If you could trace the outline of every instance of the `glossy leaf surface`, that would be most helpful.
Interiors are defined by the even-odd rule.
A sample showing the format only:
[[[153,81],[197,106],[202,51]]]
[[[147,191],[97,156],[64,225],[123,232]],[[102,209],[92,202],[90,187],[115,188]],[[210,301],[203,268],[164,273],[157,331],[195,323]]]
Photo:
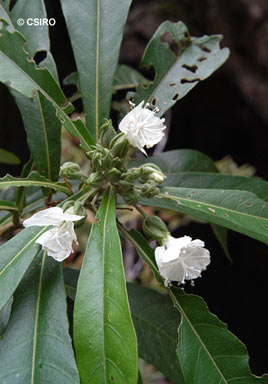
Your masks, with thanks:
[[[4,83],[8,83],[8,86],[14,89],[29,98],[33,98],[33,92],[39,91],[55,108],[57,115],[64,127],[68,130],[70,134],[79,138],[84,149],[89,149],[93,141],[88,131],[81,120],[72,121],[67,114],[72,112],[73,106],[67,101],[65,96],[50,72],[45,68],[38,68],[33,61],[29,59],[28,55],[24,48],[26,42],[23,36],[18,31],[9,32],[6,21],[1,21],[0,49],[0,81]]]
[[[4,177],[0,179],[0,189],[3,189],[10,188],[14,186],[18,187],[23,186],[29,187],[30,186],[43,187],[52,189],[63,192],[68,195],[70,194],[70,190],[67,188],[65,184],[61,183],[56,183],[52,182],[39,174],[38,172],[34,171],[26,178],[15,178],[12,176],[8,174]]]
[[[226,384],[234,383],[241,384],[268,383],[268,374],[259,379],[250,373],[248,362],[249,359],[246,347],[228,330],[226,324],[222,323],[216,316],[210,313],[204,301],[198,296],[186,294],[181,290],[172,288],[170,294],[175,306],[179,311],[181,315],[181,323],[178,330],[179,340],[177,354],[185,380],[186,384],[201,384],[205,383]]]
[[[40,252],[38,257],[29,270],[15,293],[12,313],[6,330],[1,341],[0,352],[0,379],[2,384],[41,383],[79,384],[79,378],[76,366],[70,337],[68,331],[68,322],[66,312],[66,301],[61,268],[61,264],[46,256],[44,252]]]
[[[134,96],[134,102],[137,104],[143,100],[160,109],[159,115],[162,115],[201,81],[207,78],[226,61],[229,55],[228,48],[220,49],[219,44],[222,38],[221,35],[204,36],[200,38],[190,37],[188,29],[182,22],[174,23],[168,21],[164,21],[157,30],[148,44],[142,59],[142,65],[148,68],[154,67],[155,73],[154,82],[146,88],[140,86]],[[179,52],[176,54],[171,50],[169,44],[161,40],[166,33],[169,36]]]
[[[173,306],[171,301],[168,296],[156,292],[150,289],[128,283],[128,293],[132,315],[138,339],[139,356],[146,361],[153,365],[173,382],[177,384],[183,384],[185,383],[176,354],[176,349],[178,341],[177,330],[180,320],[180,315]]]
[[[110,188],[103,199],[96,217],[97,221],[93,224],[82,266],[78,283],[74,312],[74,341],[78,368],[82,384],[108,383],[115,382],[119,384],[136,384],[138,376],[136,336],[131,318],[127,296],[122,259],[121,246],[115,219],[115,195]]]
[[[109,118],[113,79],[116,70],[119,51],[126,19],[131,0],[80,0],[79,6],[72,0],[61,0],[62,7],[71,41],[79,75],[81,90],[88,129],[92,136],[97,139],[100,126],[104,123],[104,118]]]
[[[141,199],[141,203],[145,205],[150,205],[168,209],[184,213],[203,220],[211,222],[244,234],[268,244],[268,204],[252,193],[244,191],[230,190],[204,189],[185,188],[163,187],[158,198],[150,199]]]

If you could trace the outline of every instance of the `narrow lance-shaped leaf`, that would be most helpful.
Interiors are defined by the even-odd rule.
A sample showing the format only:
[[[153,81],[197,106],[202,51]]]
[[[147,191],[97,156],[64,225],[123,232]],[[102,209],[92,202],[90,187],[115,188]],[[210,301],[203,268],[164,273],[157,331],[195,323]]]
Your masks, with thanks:
[[[171,288],[169,291],[175,307],[178,309],[181,315],[181,323],[178,330],[179,344],[178,342],[177,354],[186,383],[189,384],[210,383],[225,384],[235,383],[240,384],[268,383],[268,374],[258,378],[251,374],[248,363],[249,359],[246,348],[233,334],[228,331],[226,324],[222,323],[216,316],[210,313],[204,301],[198,296],[186,294],[180,289]]]
[[[138,351],[141,358],[153,365],[167,377],[177,384],[184,384],[184,381],[176,354],[177,342],[177,330],[180,320],[180,315],[173,307],[172,303],[168,297],[153,290],[130,283],[127,283],[127,289],[131,313],[138,339]],[[75,300],[77,282],[80,271],[68,268],[64,268],[64,278],[67,295],[73,300]],[[144,254],[148,250],[144,248]]]
[[[55,115],[55,110],[52,104],[38,91],[33,92],[33,98],[30,99],[10,87],[11,93],[14,97],[17,105],[20,110],[27,136],[27,142],[35,163],[38,172],[49,179],[55,181],[58,179],[61,153],[61,123]],[[40,51],[45,51],[48,59],[38,65],[41,67],[46,67],[54,76],[57,81],[58,79],[55,63],[52,56],[49,51],[50,47],[48,25],[34,26],[35,33],[32,33],[33,26],[25,22],[22,26],[18,25],[17,20],[20,19],[27,20],[30,14],[34,14],[35,18],[43,19],[47,17],[45,6],[43,0],[21,0],[16,2],[10,14],[12,20],[16,27],[27,39],[26,49],[29,53],[30,58],[34,58],[35,54]]]
[[[154,106],[155,104],[160,110],[159,115],[161,116],[179,100],[184,97],[187,93],[201,81],[207,78],[226,61],[229,55],[229,50],[226,48],[220,50],[219,43],[223,37],[220,35],[204,36],[200,38],[190,37],[188,29],[182,22],[174,23],[166,20],[157,30],[147,46],[142,61],[142,65],[148,68],[153,66],[155,71],[155,77],[153,83],[146,88],[140,86],[134,96],[134,102],[138,103],[144,100]],[[176,54],[171,50],[169,44],[161,40],[167,35],[176,47],[179,52]]]
[[[244,234],[268,244],[268,207],[267,203],[257,197],[252,193],[243,191],[231,190],[198,189],[166,187],[161,189],[161,193],[157,198],[151,199],[141,199],[140,202],[145,205],[149,205],[168,209],[184,213],[212,223],[214,223]]]
[[[120,90],[132,88],[136,88],[139,84],[146,85],[150,83],[150,82],[151,81],[146,78],[139,72],[135,69],[127,65],[118,65],[115,74],[113,81],[113,92],[119,91]]]
[[[80,0],[79,7],[73,0],[61,0],[62,7],[74,53],[75,58],[79,74],[81,89],[88,130],[97,141],[99,128],[103,123],[105,118],[109,117],[112,92],[113,79],[117,64],[124,26],[127,16],[131,0]]]
[[[64,127],[68,130],[70,134],[79,138],[81,142],[82,147],[86,150],[90,149],[90,145],[94,143],[88,131],[80,118],[73,122],[66,114],[72,112],[73,106],[67,101],[65,96],[50,72],[45,68],[39,68],[35,65],[34,61],[29,59],[28,55],[24,47],[25,43],[24,37],[18,31],[8,32],[6,21],[1,21],[0,48],[0,81],[4,83],[8,83],[9,87],[13,88],[29,98],[33,98],[33,91],[39,91],[55,107],[57,115]]]
[[[108,383],[115,382],[119,384],[136,384],[138,378],[136,337],[130,313],[126,290],[120,241],[116,226],[115,215],[115,205],[116,199],[113,189],[108,189],[96,216],[97,221],[93,224],[82,266],[77,289],[74,312],[74,340],[78,367],[82,384]]]
[[[64,194],[70,195],[70,191],[67,186],[63,183],[56,183],[52,182],[39,174],[38,172],[34,171],[30,173],[30,175],[26,178],[15,178],[12,176],[8,174],[4,177],[0,179],[0,189],[5,189],[10,188],[15,186],[18,187],[25,186],[27,187],[32,186],[50,188],[59,191],[66,193]]]
[[[37,383],[46,383],[79,384],[79,378],[76,366],[70,337],[68,331],[68,324],[66,312],[66,302],[61,265],[41,251],[16,291],[11,315],[8,326],[1,341],[0,350],[0,381],[6,384]]]

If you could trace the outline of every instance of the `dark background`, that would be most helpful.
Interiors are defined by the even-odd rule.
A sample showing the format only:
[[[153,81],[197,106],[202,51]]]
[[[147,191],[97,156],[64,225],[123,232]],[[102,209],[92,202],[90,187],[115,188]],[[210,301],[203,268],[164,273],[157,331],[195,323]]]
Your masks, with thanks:
[[[257,169],[257,176],[268,179],[267,155],[268,95],[267,69],[268,65],[268,0],[234,0],[230,1],[212,0],[145,0],[134,0],[128,20],[120,58],[121,63],[129,64],[137,68],[146,44],[160,23],[165,20],[184,21],[194,36],[220,33],[224,35],[222,46],[228,46],[231,50],[231,55],[227,63],[209,79],[199,85],[175,105],[172,111],[171,133],[166,149],[192,148],[205,153],[216,160],[230,154],[238,165],[250,163]],[[221,320],[228,323],[229,329],[237,335],[246,345],[251,356],[250,365],[253,373],[260,375],[268,371],[268,334],[267,330],[268,316],[265,310],[267,305],[267,280],[268,260],[267,249],[264,244],[231,231],[229,235],[229,249],[234,262],[232,267],[228,262],[208,225],[192,223],[187,228],[183,227],[176,232],[176,236],[187,234],[194,238],[204,239],[207,248],[211,250],[212,262],[203,278],[196,280],[196,287],[185,286],[185,290],[201,295],[206,301],[211,311],[219,316]],[[0,85],[0,120],[1,140],[0,147],[16,153],[24,164],[28,160],[29,154],[22,122],[19,112],[13,100],[4,86]],[[67,32],[58,1],[46,0],[48,16],[56,18],[56,26],[51,28],[52,52],[57,63],[61,80],[76,69]],[[1,165],[0,171],[2,176],[8,172],[18,177],[21,167]],[[71,89],[64,88],[67,95],[71,93]],[[81,103],[75,106],[81,110]]]

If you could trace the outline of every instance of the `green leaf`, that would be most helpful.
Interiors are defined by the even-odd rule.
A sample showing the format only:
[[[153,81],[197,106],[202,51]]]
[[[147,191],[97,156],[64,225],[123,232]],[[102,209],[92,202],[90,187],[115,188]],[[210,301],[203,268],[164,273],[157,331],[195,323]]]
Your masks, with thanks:
[[[25,229],[1,246],[0,251],[0,309],[5,305],[12,295],[35,257],[40,248],[40,244],[35,244],[36,239],[50,227],[30,227]]]
[[[178,309],[181,315],[181,323],[178,330],[179,341],[178,345],[177,354],[185,380],[186,384],[211,383],[225,384],[229,383],[246,384],[259,383],[263,384],[268,383],[268,375],[258,378],[250,373],[248,364],[249,358],[246,348],[233,334],[228,331],[226,324],[222,323],[216,316],[210,313],[204,301],[199,296],[185,294],[182,290],[173,288],[169,291],[175,307]]]
[[[219,43],[223,37],[220,35],[204,36],[200,38],[190,37],[187,27],[181,22],[173,23],[168,20],[161,24],[148,44],[144,53],[141,64],[147,68],[154,67],[155,73],[155,77],[153,83],[146,88],[139,86],[134,97],[134,103],[139,103],[143,100],[160,109],[159,115],[161,116],[179,100],[184,97],[187,93],[201,81],[207,78],[226,61],[229,55],[229,50],[226,48],[220,50]],[[162,40],[166,35],[173,41],[170,45]],[[172,43],[178,51],[177,55],[169,48]]]
[[[13,90],[11,93],[15,97],[16,103],[20,110],[27,135],[27,142],[35,163],[37,171],[43,176],[52,181],[57,181],[60,167],[61,147],[61,124],[55,115],[55,110],[52,104],[48,102],[46,98],[39,92],[34,92],[34,98],[30,99]]]
[[[2,200],[0,200],[0,210],[14,211],[18,211],[18,209],[14,203],[8,201]]]
[[[85,150],[89,150],[93,141],[89,133],[81,120],[72,121],[66,114],[72,112],[73,106],[67,101],[65,96],[50,72],[45,68],[40,68],[35,65],[34,61],[30,59],[24,47],[25,41],[24,37],[17,31],[10,33],[7,28],[7,22],[1,21],[0,46],[0,81],[7,83],[9,87],[13,88],[27,97],[32,99],[34,91],[38,91],[56,108],[57,116],[65,128],[70,134],[79,138],[82,146]]]
[[[119,384],[136,384],[138,377],[136,336],[131,318],[127,296],[124,274],[120,241],[116,226],[115,215],[116,196],[110,188],[105,195],[96,216],[97,222],[93,223],[78,282],[74,311],[74,341],[76,352],[77,363],[82,384],[108,383],[115,382]]]
[[[19,211],[21,212],[25,206],[26,200],[27,187],[18,187],[16,191],[16,206],[17,206]],[[34,167],[34,166],[32,158],[31,156],[30,158],[26,164],[24,164],[23,168],[20,175],[21,178],[25,178],[33,171]]]
[[[1,4],[0,2],[0,20],[3,19],[7,21],[10,26],[12,23],[8,12],[9,6],[9,2],[8,0],[5,4],[5,0],[2,0]],[[14,30],[14,28],[13,27],[9,27],[10,30]]]
[[[30,173],[30,175],[26,178],[15,178],[12,176],[8,174],[4,177],[0,179],[0,189],[6,189],[15,186],[19,187],[22,186],[32,186],[50,188],[59,191],[66,193],[64,194],[70,195],[70,191],[66,186],[64,183],[56,183],[52,182],[39,174],[38,172],[34,171]]]
[[[13,300],[12,296],[7,303],[0,311],[0,341],[2,338],[2,336],[8,324],[10,318],[13,301]]]
[[[230,190],[204,189],[184,188],[167,187],[161,189],[159,197],[152,199],[141,199],[140,203],[144,204],[176,211],[190,215],[199,219],[214,223],[244,234],[268,244],[268,204],[252,193],[244,191]]]
[[[167,181],[174,179],[176,182],[177,175],[183,172],[217,172],[217,169],[215,165],[213,160],[206,155],[198,151],[189,149],[182,149],[180,150],[173,150],[164,152],[158,155],[140,159],[130,161],[129,164],[130,167],[138,167],[144,164],[149,163],[154,163],[160,167],[163,172],[167,177]]]
[[[165,295],[156,292],[150,289],[133,284],[127,282],[127,289],[131,313],[137,335],[139,356],[149,363],[153,365],[160,371],[176,384],[183,384],[184,382],[176,354],[177,340],[177,330],[180,320],[180,315],[172,306],[170,299]],[[65,267],[64,272],[64,278],[67,295],[73,300],[75,299],[77,281],[79,276],[79,271]]]
[[[116,70],[123,30],[131,0],[80,0],[79,6],[72,0],[61,0],[62,7],[75,57],[80,79],[81,91],[83,98],[84,109],[86,116],[87,126],[93,138],[97,140],[99,127],[103,124],[105,118],[109,118],[112,90],[113,78]]]
[[[135,69],[127,65],[118,65],[115,74],[113,81],[113,92],[120,90],[132,88],[136,88],[139,84],[146,85],[150,83],[150,82],[151,81],[146,78],[139,72]]]
[[[228,248],[227,240],[228,234],[228,230],[225,228],[216,224],[211,224],[211,227],[222,248],[227,258],[232,265],[233,261]]]
[[[20,160],[16,155],[6,150],[2,149],[0,149],[0,163],[10,164],[15,165],[20,164],[21,161]]]
[[[154,254],[154,250],[149,246],[148,241],[142,236],[140,232],[133,230],[127,231],[122,225],[118,225],[119,228],[122,233],[126,239],[128,239],[134,246],[138,252],[140,257],[145,261],[154,273],[154,274],[158,281],[162,282],[163,280],[159,273],[158,269],[156,265]]]
[[[49,179],[55,181],[58,179],[61,153],[61,124],[55,115],[55,110],[53,106],[40,92],[34,91],[32,100],[11,88],[11,93],[15,99],[17,105],[20,110],[27,135],[27,142],[35,163],[38,172]],[[31,33],[33,27],[26,22],[21,26],[17,24],[17,20],[21,18],[26,21],[31,13],[40,19],[47,18],[46,9],[42,0],[21,0],[16,2],[10,14],[12,20],[16,27],[27,39],[26,50],[29,51],[29,55],[32,59],[37,51],[45,50],[50,59],[38,65],[42,67],[45,65],[51,73],[56,72],[54,77],[58,80],[57,72],[55,69],[55,63],[52,56],[48,51],[50,46],[48,31],[48,26],[44,25],[34,27],[35,33]]]
[[[193,172],[183,172],[170,175],[165,182],[165,185],[168,186],[190,188],[208,189],[229,190],[236,190],[252,192],[261,199],[267,202],[268,200],[268,182],[264,180],[256,178],[251,178],[242,176],[238,176],[215,173]]]
[[[48,51],[50,47],[48,26],[44,25],[37,26],[29,25],[27,24],[26,20],[30,18],[35,18],[42,19],[47,17],[45,6],[43,0],[18,0],[15,4],[9,14],[14,26],[19,32],[23,34],[27,42],[26,49],[29,53],[30,57],[33,57],[36,52],[44,50],[44,51]],[[16,21],[21,18],[25,21],[23,25],[21,25]]]
[[[61,265],[41,251],[38,257],[29,270],[15,293],[11,317],[7,328],[1,341],[0,356],[0,381],[6,384],[37,383],[49,383],[74,384],[79,383],[79,379],[72,348],[71,340],[68,331],[68,322],[66,312],[66,301],[62,276]]]
[[[150,289],[133,284],[127,284],[131,312],[137,334],[139,355],[144,360],[153,365],[173,382],[177,384],[181,384],[185,383],[176,354],[177,343],[177,329],[180,322],[180,315],[173,306],[168,296],[156,292]]]

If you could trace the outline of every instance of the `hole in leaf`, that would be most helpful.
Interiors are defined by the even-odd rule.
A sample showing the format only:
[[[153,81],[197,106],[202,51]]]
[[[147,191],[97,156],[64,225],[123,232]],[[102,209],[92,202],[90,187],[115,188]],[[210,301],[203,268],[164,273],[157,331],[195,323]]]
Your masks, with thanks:
[[[110,379],[113,383],[115,380],[113,376],[110,376]]]
[[[189,83],[193,83],[196,82],[201,80],[198,78],[194,78],[196,79],[181,79],[181,84]]]
[[[205,52],[209,53],[212,51],[210,49],[204,46],[199,47]]]
[[[157,101],[157,99],[155,97],[152,101],[152,105],[155,106]]]
[[[170,49],[175,55],[176,56],[178,56],[179,52],[180,49],[178,45],[172,36],[169,32],[165,32],[161,37],[160,40],[161,42],[166,43],[168,44]]]
[[[197,65],[194,65],[190,66],[186,64],[185,63],[182,67],[188,70],[193,73],[195,73],[198,68]]]
[[[171,86],[176,86],[176,83],[169,83],[169,86],[173,87]]]
[[[45,51],[38,51],[34,56],[33,58],[36,63],[37,64],[38,64],[44,60],[47,56],[47,52]]]
[[[207,60],[207,58],[203,56],[204,57],[201,57],[197,60],[200,62]]]
[[[178,99],[179,95],[177,92],[172,98],[173,101],[176,101]]]
[[[253,206],[253,203],[251,202],[247,202],[246,205],[249,206]]]

